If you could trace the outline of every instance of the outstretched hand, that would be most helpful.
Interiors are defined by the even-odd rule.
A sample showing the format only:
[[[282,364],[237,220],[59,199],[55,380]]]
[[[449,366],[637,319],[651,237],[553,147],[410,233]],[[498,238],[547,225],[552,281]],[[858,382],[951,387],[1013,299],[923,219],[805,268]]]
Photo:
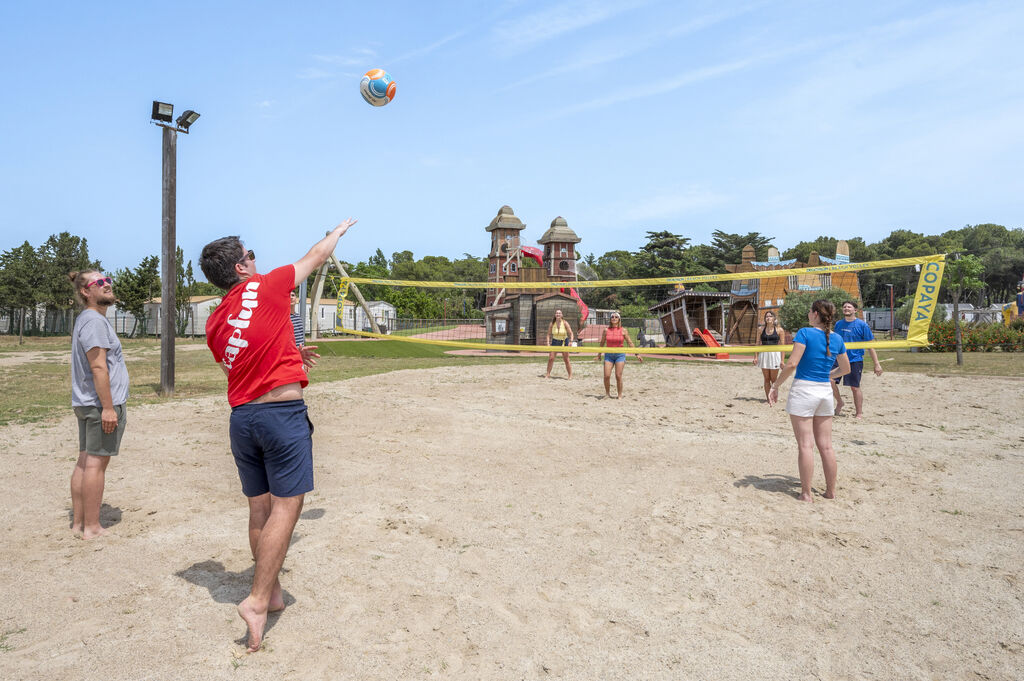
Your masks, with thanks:
[[[304,345],[299,348],[302,358],[303,364],[307,369],[313,367],[317,364],[316,359],[321,356],[315,352],[318,346]]]
[[[338,237],[344,235],[348,228],[355,224],[359,220],[352,218],[347,218],[339,224],[333,229],[338,232]]]

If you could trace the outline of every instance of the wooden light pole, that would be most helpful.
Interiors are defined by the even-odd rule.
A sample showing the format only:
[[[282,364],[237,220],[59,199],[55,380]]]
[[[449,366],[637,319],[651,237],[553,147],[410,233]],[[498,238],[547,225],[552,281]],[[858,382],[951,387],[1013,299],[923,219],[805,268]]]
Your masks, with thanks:
[[[201,115],[188,109],[173,122],[173,104],[154,101],[151,118],[162,130],[162,206],[161,235],[161,298],[159,331],[161,336],[160,389],[159,394],[166,397],[174,395],[175,358],[176,306],[175,295],[177,269],[176,264],[176,141],[178,132],[188,134],[189,128]]]

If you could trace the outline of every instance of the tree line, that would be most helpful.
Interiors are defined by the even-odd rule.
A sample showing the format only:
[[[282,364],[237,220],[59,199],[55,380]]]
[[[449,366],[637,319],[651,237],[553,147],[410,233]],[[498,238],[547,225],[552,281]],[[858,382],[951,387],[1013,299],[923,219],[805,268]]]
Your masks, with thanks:
[[[87,239],[66,232],[51,236],[36,248],[27,241],[20,245],[0,253],[0,321],[5,332],[19,335],[19,343],[25,334],[67,334],[72,329],[76,304],[68,272],[88,269],[103,270],[101,262],[90,257]],[[133,315],[135,322],[128,335],[138,335],[145,332],[147,319],[146,303],[161,294],[160,263],[158,256],[147,256],[135,267],[115,270],[111,275],[115,281],[116,309]],[[191,261],[185,262],[180,246],[177,250],[176,295],[176,326],[181,334],[187,327],[191,313],[190,296],[219,293],[219,289],[205,282],[196,282]]]
[[[941,302],[971,302],[977,306],[1011,301],[1024,272],[1024,230],[993,224],[976,224],[931,236],[897,229],[875,244],[858,237],[848,239],[851,261],[862,262],[956,252],[966,262],[971,276],[965,286],[942,286]],[[73,322],[74,299],[67,272],[78,269],[102,267],[90,257],[86,239],[63,231],[35,247],[28,242],[0,253],[0,317],[7,316],[7,333],[68,333]],[[582,256],[577,264],[580,278],[601,280],[700,275],[724,273],[726,264],[739,264],[744,246],[753,246],[756,260],[765,260],[774,238],[756,231],[743,234],[714,231],[709,244],[692,244],[690,239],[667,230],[647,231],[645,243],[636,251],[618,250]],[[458,259],[429,255],[418,259],[408,250],[393,253],[389,258],[379,249],[365,261],[344,264],[351,276],[424,281],[487,281],[488,259],[465,253]],[[400,318],[481,318],[486,292],[482,289],[431,289],[369,285],[361,287],[364,298],[393,303]],[[145,333],[146,303],[160,295],[159,257],[147,255],[138,265],[113,271],[118,310],[132,314],[137,321],[130,335]],[[620,310],[624,317],[648,317],[647,309],[672,293],[671,287],[593,288],[580,289],[581,296],[592,307]],[[866,306],[889,307],[889,284],[897,307],[911,299],[918,277],[912,268],[860,272],[862,300]],[[191,310],[188,301],[192,295],[215,295],[224,293],[207,282],[195,280],[191,259],[187,263],[178,247],[176,286],[176,325],[181,333],[187,327]],[[781,251],[781,258],[806,262],[812,252],[834,257],[838,238],[822,236]],[[699,290],[728,290],[729,282],[696,285]],[[524,259],[522,267],[536,267],[532,260]],[[325,295],[337,294],[328,287]]]
[[[946,302],[973,302],[977,307],[1013,300],[1017,285],[1024,276],[1024,229],[1011,229],[995,224],[981,224],[948,231],[938,235],[926,235],[897,229],[878,242],[870,243],[859,237],[848,239],[851,262],[865,262],[957,252],[971,273],[971,286],[949,287],[945,277],[939,300]],[[724,273],[728,264],[740,264],[744,247],[753,246],[756,260],[765,261],[774,238],[755,231],[743,234],[714,231],[709,244],[692,244],[690,239],[666,230],[646,231],[646,241],[637,251],[613,250],[598,256],[589,253],[577,262],[580,279],[604,280],[706,275]],[[487,281],[488,260],[465,253],[461,260],[429,255],[417,261],[410,251],[395,252],[389,260],[379,248],[368,260],[345,266],[351,276],[432,281]],[[384,300],[395,305],[400,318],[480,317],[485,294],[483,290],[452,291],[443,289],[397,288],[368,285],[362,293],[369,299]],[[872,270],[859,273],[862,301],[865,306],[889,307],[891,286],[894,306],[908,305],[917,284],[918,272],[908,268]],[[590,307],[618,309],[624,317],[647,317],[648,308],[672,294],[672,286],[658,287],[588,288],[578,291]],[[807,262],[812,252],[834,258],[839,238],[822,236],[781,251],[780,258]],[[729,290],[730,282],[697,284],[697,290]],[[532,260],[524,259],[522,267],[536,267]]]

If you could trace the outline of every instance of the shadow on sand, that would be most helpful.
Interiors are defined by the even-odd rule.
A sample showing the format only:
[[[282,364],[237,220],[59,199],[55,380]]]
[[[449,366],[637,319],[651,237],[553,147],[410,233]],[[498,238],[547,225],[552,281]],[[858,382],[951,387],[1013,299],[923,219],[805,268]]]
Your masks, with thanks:
[[[792,476],[776,474],[761,476],[749,475],[733,483],[735,487],[752,487],[761,491],[788,495],[794,497],[799,497],[801,487],[799,479]]]
[[[241,572],[230,572],[218,561],[209,560],[196,563],[185,569],[175,573],[175,575],[193,584],[207,589],[212,599],[219,603],[237,605],[249,595],[254,569],[254,565]],[[270,631],[282,612],[269,613],[264,635]],[[283,590],[282,595],[286,608],[297,602],[288,592]],[[249,631],[245,631],[240,639],[234,641],[240,645],[246,645]]]

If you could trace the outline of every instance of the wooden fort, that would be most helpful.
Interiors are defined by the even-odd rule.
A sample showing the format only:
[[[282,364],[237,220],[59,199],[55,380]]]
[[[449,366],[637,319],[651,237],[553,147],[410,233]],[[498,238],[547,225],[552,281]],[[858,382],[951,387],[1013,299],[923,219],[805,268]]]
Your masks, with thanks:
[[[735,280],[731,286],[728,320],[728,327],[725,333],[725,342],[729,344],[745,345],[756,344],[759,325],[763,323],[765,313],[770,310],[776,314],[790,292],[821,290],[827,288],[839,288],[848,292],[853,300],[860,300],[859,276],[853,271],[824,274],[785,275],[785,270],[826,265],[846,264],[850,262],[849,245],[844,239],[837,243],[835,258],[831,258],[812,252],[805,264],[794,259],[781,260],[777,249],[770,247],[767,261],[756,261],[754,249],[750,244],[742,250],[741,263],[726,265],[726,270],[732,273],[772,271],[780,270],[780,277]],[[791,334],[797,330],[786,330]]]

